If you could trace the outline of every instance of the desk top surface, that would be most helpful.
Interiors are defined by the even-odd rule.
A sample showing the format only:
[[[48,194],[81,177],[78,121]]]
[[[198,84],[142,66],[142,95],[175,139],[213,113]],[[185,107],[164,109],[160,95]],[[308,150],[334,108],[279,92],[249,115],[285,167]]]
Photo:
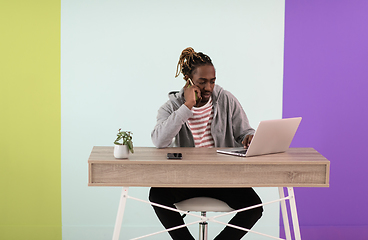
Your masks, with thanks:
[[[329,162],[325,157],[312,148],[291,148],[286,151],[287,152],[249,157],[239,157],[230,155],[222,154],[216,152],[217,148],[171,148],[159,149],[151,147],[134,147],[134,154],[130,154],[128,159],[116,159],[113,155],[113,147],[105,146],[94,146],[88,161],[90,163],[97,163],[99,162],[116,164],[118,162],[121,164],[178,164],[235,164],[244,163],[257,164],[286,164],[290,163],[297,164],[328,164]],[[168,160],[165,155],[170,152],[179,152],[183,154],[183,158],[180,160]]]

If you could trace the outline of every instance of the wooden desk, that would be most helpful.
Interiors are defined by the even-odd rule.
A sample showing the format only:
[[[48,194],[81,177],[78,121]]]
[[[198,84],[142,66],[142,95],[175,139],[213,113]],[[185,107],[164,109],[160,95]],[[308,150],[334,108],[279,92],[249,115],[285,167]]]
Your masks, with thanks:
[[[135,148],[135,153],[130,155],[129,159],[116,160],[113,156],[113,147],[94,147],[88,161],[89,165],[89,186],[131,186],[154,187],[287,187],[329,187],[329,168],[330,162],[312,148],[292,148],[283,153],[244,158],[216,153],[214,148],[167,148],[163,149],[149,148]],[[180,152],[184,155],[182,160],[167,160],[165,155],[169,152]],[[216,174],[215,179],[212,174]]]
[[[280,199],[284,198],[283,187],[288,187],[290,204],[295,235],[295,239],[300,239],[299,226],[297,216],[293,187],[329,187],[329,180],[330,162],[315,150],[311,148],[291,148],[283,153],[244,158],[216,153],[216,148],[167,148],[163,149],[136,147],[134,154],[130,154],[129,159],[118,160],[113,157],[113,147],[94,147],[88,160],[89,168],[89,186],[123,186],[120,208],[124,211],[126,197],[129,186],[154,187],[273,187],[279,187]],[[180,152],[184,155],[182,160],[167,160],[165,155],[169,152]],[[117,223],[114,228],[119,228],[117,235],[115,230],[113,239],[117,239],[120,231],[120,226],[123,212],[118,212]],[[282,205],[284,224],[286,207],[283,200]],[[290,235],[285,230],[287,239],[291,239]]]

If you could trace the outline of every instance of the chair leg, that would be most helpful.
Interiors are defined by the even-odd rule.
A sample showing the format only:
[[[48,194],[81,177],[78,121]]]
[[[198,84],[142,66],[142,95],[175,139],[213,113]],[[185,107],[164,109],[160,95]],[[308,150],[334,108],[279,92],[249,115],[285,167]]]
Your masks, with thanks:
[[[208,223],[205,221],[199,223],[199,240],[207,240],[208,228]],[[204,217],[206,217],[206,212],[201,212],[201,216]]]

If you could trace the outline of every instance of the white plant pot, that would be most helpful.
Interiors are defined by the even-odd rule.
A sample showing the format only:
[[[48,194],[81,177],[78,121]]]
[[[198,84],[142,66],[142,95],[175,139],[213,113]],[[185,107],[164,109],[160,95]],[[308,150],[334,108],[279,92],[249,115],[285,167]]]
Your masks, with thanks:
[[[128,158],[129,154],[129,150],[127,145],[115,145],[114,148],[114,157],[118,159],[124,159]]]

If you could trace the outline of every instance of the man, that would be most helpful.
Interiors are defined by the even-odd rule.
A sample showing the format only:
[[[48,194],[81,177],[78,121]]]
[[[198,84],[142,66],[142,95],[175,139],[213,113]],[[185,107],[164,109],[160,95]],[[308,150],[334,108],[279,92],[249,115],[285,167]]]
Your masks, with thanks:
[[[237,99],[229,92],[215,84],[216,78],[215,69],[209,56],[199,52],[195,52],[193,48],[186,48],[182,52],[178,63],[176,77],[183,73],[186,84],[180,92],[173,92],[169,94],[169,100],[158,110],[157,123],[151,135],[153,143],[159,148],[163,148],[171,146],[184,147],[236,147],[241,146],[248,147],[253,137],[254,131],[250,126],[246,115]],[[210,197],[225,201],[231,208],[238,209],[262,203],[260,199],[252,188],[150,188],[150,201],[175,208],[174,203],[194,197]],[[254,209],[237,213],[228,223],[250,229],[262,215],[263,208],[259,207]],[[183,220],[179,213],[154,206],[155,212],[166,229],[184,224]],[[230,227],[226,227],[215,239],[220,240],[240,239],[247,232]],[[168,232],[174,240],[187,239],[194,239],[186,227]]]

